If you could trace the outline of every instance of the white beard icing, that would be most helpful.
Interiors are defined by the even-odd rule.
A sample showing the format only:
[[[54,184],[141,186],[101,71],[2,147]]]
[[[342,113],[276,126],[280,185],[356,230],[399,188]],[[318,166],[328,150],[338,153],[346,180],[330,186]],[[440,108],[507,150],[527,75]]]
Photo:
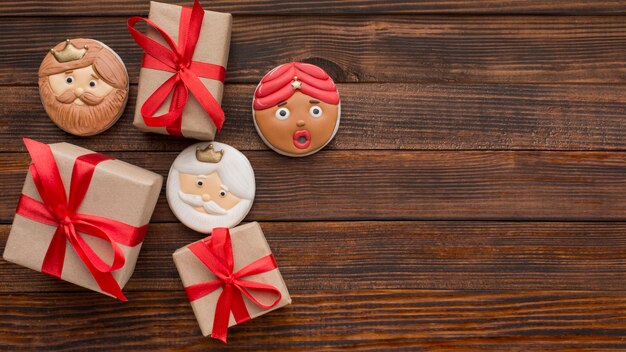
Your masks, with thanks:
[[[184,194],[180,190],[179,172],[173,167],[169,173],[166,194],[169,205],[176,216],[183,224],[196,231],[207,234],[212,232],[213,228],[220,227],[232,228],[239,224],[245,218],[252,206],[253,200],[241,198],[239,203],[229,210],[225,210],[216,204],[215,205],[226,212],[223,214],[214,214],[214,207],[209,209],[212,211],[208,211],[200,196],[198,196],[200,201],[192,195]],[[213,214],[207,214],[199,212],[192,207],[201,206],[209,212],[213,212]],[[191,198],[186,198],[191,201],[192,205],[189,204],[182,199],[180,193]]]
[[[195,207],[202,207],[208,214],[213,215],[225,215],[227,212],[227,210],[223,208],[214,201],[209,201],[207,202],[203,201],[201,196],[192,194],[187,194],[179,190],[179,196],[183,202]]]

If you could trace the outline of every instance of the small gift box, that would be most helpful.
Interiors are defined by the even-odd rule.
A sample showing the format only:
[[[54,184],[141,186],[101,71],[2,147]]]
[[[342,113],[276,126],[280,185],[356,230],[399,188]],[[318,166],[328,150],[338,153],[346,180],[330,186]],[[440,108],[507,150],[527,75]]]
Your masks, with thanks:
[[[128,28],[135,41],[145,51],[142,63],[139,80],[137,102],[134,118],[134,125],[144,131],[212,141],[224,122],[224,114],[220,106],[223,93],[223,86],[229,51],[232,16],[227,13],[204,11],[196,0],[192,8],[178,6],[155,2],[150,3],[149,19],[134,16],[128,20]],[[140,20],[149,24],[146,36],[133,27]]]
[[[211,236],[179,249],[172,255],[194,312],[203,334],[226,342],[227,328],[244,322],[291,303],[289,293],[259,224],[254,222],[230,230],[226,228],[214,228]]]
[[[139,251],[162,186],[162,176],[98,153],[66,143],[60,143],[48,145],[27,139],[23,139],[32,160],[22,191],[3,256],[5,260],[54,276],[77,285],[121,299],[126,300],[121,290],[132,275]]]

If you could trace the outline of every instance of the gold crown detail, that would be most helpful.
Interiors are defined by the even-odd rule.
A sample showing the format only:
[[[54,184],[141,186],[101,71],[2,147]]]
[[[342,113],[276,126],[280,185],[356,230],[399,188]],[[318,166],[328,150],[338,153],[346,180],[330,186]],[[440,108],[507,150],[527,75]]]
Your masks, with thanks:
[[[219,152],[215,151],[213,145],[209,144],[206,148],[203,149],[199,147],[196,148],[196,159],[201,162],[214,163],[219,163],[222,158],[225,150],[220,150]]]
[[[71,43],[68,38],[65,43],[65,47],[61,51],[57,51],[54,49],[50,50],[51,54],[55,57],[58,62],[62,63],[81,59],[87,52],[89,46],[85,45],[80,49],[75,46]]]

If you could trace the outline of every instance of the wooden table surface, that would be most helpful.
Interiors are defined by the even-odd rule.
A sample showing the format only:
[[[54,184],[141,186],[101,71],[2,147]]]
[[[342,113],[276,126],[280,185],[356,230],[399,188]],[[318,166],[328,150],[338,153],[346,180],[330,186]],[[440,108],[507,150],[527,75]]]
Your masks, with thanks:
[[[0,350],[255,350],[259,349],[302,350],[540,350],[581,349],[614,351],[626,348],[626,1],[547,0],[317,1],[222,0],[202,3],[208,9],[233,13],[234,18],[224,106],[228,119],[217,139],[243,151],[251,161],[257,177],[257,198],[246,221],[260,221],[293,297],[293,305],[230,329],[228,345],[202,337],[171,258],[172,251],[201,237],[175,221],[162,192],[134,274],[124,291],[131,302],[124,303],[0,260]],[[20,137],[30,137],[46,142],[65,141],[105,153],[165,175],[176,154],[193,141],[142,133],[131,126],[141,52],[125,29],[128,16],[148,14],[148,0],[68,1],[5,0],[0,3],[0,251],[4,247],[29,161]],[[107,132],[91,138],[75,138],[53,126],[39,102],[36,73],[45,51],[67,37],[89,37],[103,41],[119,53],[129,68],[132,96],[121,120]],[[342,124],[334,141],[321,152],[306,158],[285,158],[267,149],[256,134],[251,118],[250,104],[254,87],[266,71],[279,64],[296,60],[314,63],[326,69],[338,83],[342,101]]]

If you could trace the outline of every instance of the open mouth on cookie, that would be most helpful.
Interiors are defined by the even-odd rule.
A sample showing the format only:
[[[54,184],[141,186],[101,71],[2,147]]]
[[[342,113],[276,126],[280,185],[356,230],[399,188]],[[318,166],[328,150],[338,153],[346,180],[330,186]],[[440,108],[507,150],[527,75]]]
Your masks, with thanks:
[[[295,147],[299,149],[304,149],[308,148],[311,142],[311,138],[310,133],[306,130],[297,130],[293,135],[293,142]]]

